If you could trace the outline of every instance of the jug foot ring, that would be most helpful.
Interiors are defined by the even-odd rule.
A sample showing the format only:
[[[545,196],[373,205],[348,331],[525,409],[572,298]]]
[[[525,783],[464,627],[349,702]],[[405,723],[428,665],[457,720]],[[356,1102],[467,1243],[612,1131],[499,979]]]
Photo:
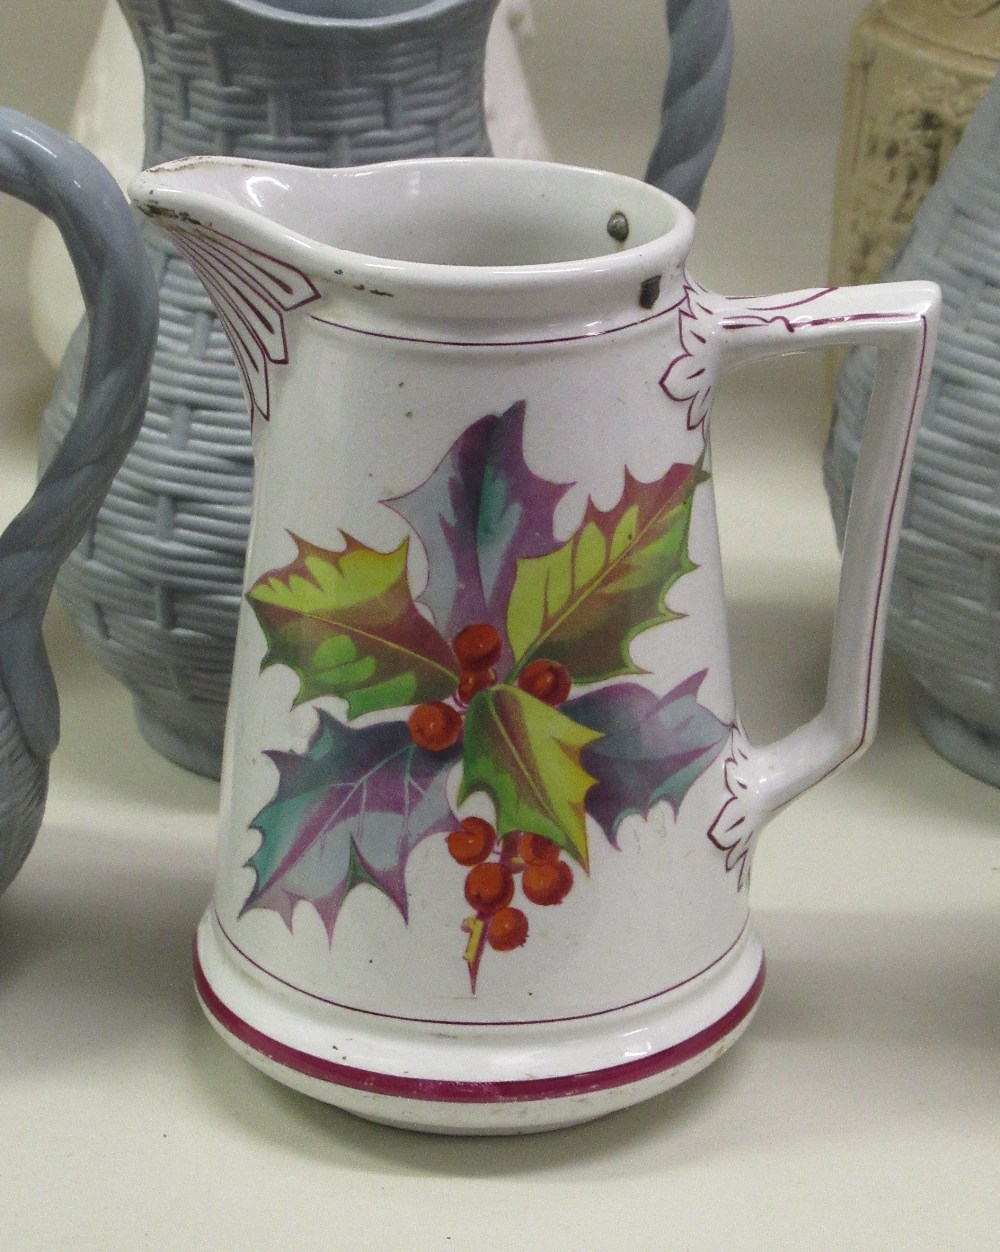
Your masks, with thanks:
[[[963,771],[992,785],[1000,787],[1000,736],[970,724],[946,708],[922,688],[917,685],[914,698],[914,714],[919,729],[926,740],[940,755]]]
[[[746,1029],[757,1006],[764,982],[764,963],[755,939],[749,943],[739,966],[752,979],[728,1010],[689,1036],[657,1052],[579,1073],[562,1073],[546,1078],[531,1077],[509,1082],[471,1082],[401,1076],[335,1062],[298,1049],[251,1024],[222,999],[212,981],[228,985],[229,977],[219,962],[209,928],[203,923],[194,946],[194,979],[199,1001],[213,1027],[234,1050],[258,1069],[293,1089],[375,1122],[408,1129],[458,1135],[535,1133],[590,1121],[656,1096],[692,1077],[722,1055]]]

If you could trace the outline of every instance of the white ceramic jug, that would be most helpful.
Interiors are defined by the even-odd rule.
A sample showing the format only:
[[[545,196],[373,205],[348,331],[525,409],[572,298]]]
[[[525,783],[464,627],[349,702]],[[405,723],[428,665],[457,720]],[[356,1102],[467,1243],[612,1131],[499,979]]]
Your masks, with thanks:
[[[213,1023],[251,1062],[293,1086],[376,1120],[447,1132],[527,1131],[580,1121],[653,1095],[704,1067],[744,1030],[762,989],[763,954],[748,914],[748,872],[757,831],[775,811],[860,752],[874,733],[885,601],[940,297],[933,284],[913,283],[734,300],[709,293],[685,273],[693,216],[656,188],[617,175],[534,162],[435,159],[326,171],[199,157],[150,170],[132,185],[135,202],[169,232],[205,282],[231,338],[253,413],[256,468],[254,512],[227,735],[217,888],[196,941],[196,986]],[[814,720],[776,744],[748,744],[734,708],[706,426],[719,369],[767,355],[856,341],[878,345],[883,363],[860,461],[844,562],[826,706]]]

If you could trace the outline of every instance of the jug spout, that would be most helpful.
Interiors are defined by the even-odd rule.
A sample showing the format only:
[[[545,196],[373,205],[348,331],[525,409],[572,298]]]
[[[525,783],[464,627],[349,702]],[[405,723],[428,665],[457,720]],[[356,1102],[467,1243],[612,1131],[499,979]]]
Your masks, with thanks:
[[[321,297],[312,275],[315,225],[309,216],[309,206],[324,204],[327,217],[337,218],[337,189],[349,171],[334,169],[322,171],[232,159],[197,157],[163,164],[141,174],[129,188],[132,201],[169,236],[194,269],[212,301],[233,350],[247,399],[251,421],[270,418],[272,367],[289,363],[288,315]]]
[[[251,245],[262,243],[265,235],[278,226],[309,237],[314,229],[301,208],[315,198],[317,177],[321,176],[321,196],[329,211],[336,199],[338,183],[349,181],[348,169],[321,170],[241,159],[198,156],[164,163],[141,173],[128,188],[131,199],[148,217],[167,227],[174,223],[206,226],[223,217],[230,229],[242,242]]]

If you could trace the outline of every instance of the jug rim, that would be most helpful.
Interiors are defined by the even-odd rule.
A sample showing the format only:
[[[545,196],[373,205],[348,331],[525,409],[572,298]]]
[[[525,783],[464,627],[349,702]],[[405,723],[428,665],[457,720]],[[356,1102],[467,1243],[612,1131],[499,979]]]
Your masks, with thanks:
[[[160,164],[140,173],[129,186],[129,196],[144,214],[178,236],[206,231],[228,239],[229,244],[361,296],[394,297],[393,307],[422,316],[494,316],[532,320],[560,315],[630,321],[652,309],[684,267],[694,234],[694,215],[685,205],[659,188],[627,175],[582,166],[516,158],[474,157],[419,157],[362,166],[322,168],[212,156],[195,156]],[[417,235],[412,212],[420,197],[433,204],[426,210],[440,240],[451,241],[464,226],[470,239],[490,226],[497,237],[507,239],[499,214],[510,214],[509,228],[521,223],[529,244],[563,246],[559,210],[566,209],[578,227],[582,219],[584,192],[589,198],[586,245],[554,260],[486,260],[473,263],[400,255],[400,250],[345,246],[317,236],[352,207],[365,228],[394,204],[392,193],[409,195],[395,222],[401,239]],[[620,240],[610,232],[613,217],[622,216],[626,235]],[[549,232],[533,231],[541,213]],[[320,229],[301,229],[309,214]],[[531,310],[517,301],[531,299]]]
[[[228,16],[261,20],[295,29],[309,29],[314,36],[327,32],[339,34],[347,32],[362,34],[393,30],[410,23],[425,22],[450,15],[458,8],[481,6],[485,0],[421,0],[396,12],[354,17],[343,15],[312,13],[284,7],[273,0],[212,0]]]

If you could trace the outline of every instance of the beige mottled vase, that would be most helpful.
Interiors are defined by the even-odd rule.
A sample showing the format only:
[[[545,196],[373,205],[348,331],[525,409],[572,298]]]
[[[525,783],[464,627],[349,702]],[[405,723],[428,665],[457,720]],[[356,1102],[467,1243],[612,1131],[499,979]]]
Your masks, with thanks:
[[[866,8],[854,26],[835,194],[830,271],[834,285],[875,280],[892,260],[902,244],[917,208],[945,165],[1000,63],[1000,0],[876,0]]]

